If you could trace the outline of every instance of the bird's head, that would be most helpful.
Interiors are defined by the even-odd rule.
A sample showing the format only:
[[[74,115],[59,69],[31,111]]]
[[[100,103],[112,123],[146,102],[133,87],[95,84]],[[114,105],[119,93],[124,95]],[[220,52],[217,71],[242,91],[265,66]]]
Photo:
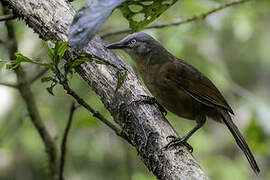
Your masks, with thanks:
[[[109,49],[122,49],[130,55],[134,60],[143,58],[149,55],[150,52],[154,50],[156,45],[157,45],[157,41],[149,35],[145,33],[141,32],[138,32],[131,34],[126,37],[118,42],[113,43],[106,46]]]

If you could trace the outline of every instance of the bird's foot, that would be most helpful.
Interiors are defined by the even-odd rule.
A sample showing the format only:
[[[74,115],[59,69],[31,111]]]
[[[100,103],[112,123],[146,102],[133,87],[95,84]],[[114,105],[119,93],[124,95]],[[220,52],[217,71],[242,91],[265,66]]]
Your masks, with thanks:
[[[167,115],[167,111],[166,110],[154,97],[143,95],[140,96],[143,98],[132,102],[133,103],[141,103],[154,104],[158,105],[159,110],[162,112],[162,115],[163,113],[165,117]]]
[[[177,146],[182,145],[186,146],[189,152],[191,153],[193,152],[193,148],[190,144],[186,142],[188,138],[189,137],[185,136],[181,137],[182,138],[177,137],[170,135],[172,136],[169,136],[166,138],[167,140],[172,139],[163,149],[167,150],[168,149],[172,147],[176,147]]]

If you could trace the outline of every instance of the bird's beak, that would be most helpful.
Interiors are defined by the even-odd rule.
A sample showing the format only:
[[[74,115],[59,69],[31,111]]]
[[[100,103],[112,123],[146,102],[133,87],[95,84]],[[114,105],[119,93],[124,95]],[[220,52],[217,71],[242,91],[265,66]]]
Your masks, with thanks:
[[[109,49],[122,49],[127,47],[128,46],[124,45],[124,42],[123,44],[120,40],[119,42],[117,42],[110,44],[106,45],[105,47]]]

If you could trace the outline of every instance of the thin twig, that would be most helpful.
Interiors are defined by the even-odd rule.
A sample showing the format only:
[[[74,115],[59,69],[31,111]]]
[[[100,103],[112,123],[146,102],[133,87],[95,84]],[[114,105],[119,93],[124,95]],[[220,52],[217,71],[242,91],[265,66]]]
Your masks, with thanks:
[[[17,88],[16,89],[19,87],[15,84],[13,84],[4,82],[0,82],[1,87],[2,86],[5,86],[13,88]]]
[[[8,14],[0,16],[0,23],[2,21],[6,21],[11,20],[16,18],[17,17],[13,14]]]
[[[38,72],[32,77],[29,79],[29,83],[32,84],[33,83],[45,74],[49,69],[48,68],[44,68],[42,69]]]
[[[233,1],[226,3],[223,4],[204,13],[198,15],[194,15],[190,17],[185,18],[181,18],[173,20],[167,23],[160,24],[156,24],[150,25],[142,29],[146,29],[163,28],[172,26],[176,26],[188,23],[190,22],[204,19],[210,15],[225,8],[232,6],[249,1],[250,0],[233,0]],[[127,29],[118,30],[106,33],[100,36],[103,38],[106,38],[111,36],[120,34],[129,33],[133,31],[129,28],[125,28]]]
[[[67,80],[60,71],[56,64],[55,67],[55,73],[57,78],[59,82],[63,87],[66,90],[67,94],[71,95],[77,102],[77,103],[81,105],[86,109],[93,114],[93,117],[95,117],[102,121],[105,124],[109,127],[119,136],[126,138],[122,133],[121,129],[120,129],[117,127],[107,119],[104,116],[94,109],[79,96],[76,92],[71,89],[69,85]]]
[[[63,177],[64,171],[65,160],[66,148],[66,144],[68,136],[69,131],[72,123],[73,117],[75,111],[78,106],[77,107],[74,101],[73,101],[70,108],[68,121],[64,132],[62,141],[61,146],[61,150],[60,165],[59,176],[59,180],[64,180],[64,175]]]
[[[28,81],[30,85],[31,84],[33,83],[46,73],[48,70],[48,68],[44,68],[42,69],[38,72],[32,77],[30,77]],[[0,86],[6,86],[12,88],[16,88],[17,90],[18,86],[18,85],[10,83],[4,82],[0,82]]]

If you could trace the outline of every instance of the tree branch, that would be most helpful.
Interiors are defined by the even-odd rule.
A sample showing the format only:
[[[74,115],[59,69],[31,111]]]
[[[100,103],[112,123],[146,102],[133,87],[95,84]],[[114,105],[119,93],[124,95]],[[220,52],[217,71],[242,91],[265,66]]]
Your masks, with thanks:
[[[11,20],[16,18],[17,17],[13,15],[15,14],[8,14],[0,16],[0,23],[2,21],[6,21]]]
[[[37,108],[35,99],[33,94],[31,90],[29,82],[26,80],[26,76],[24,71],[22,67],[19,66],[19,67],[14,70],[16,74],[17,78],[17,82],[18,84],[17,86],[23,99],[25,103],[31,120],[37,130],[43,141],[46,148],[46,151],[49,157],[49,161],[50,167],[52,173],[53,179],[57,179],[58,162],[56,146],[54,141],[43,122],[41,119],[40,115]],[[14,28],[12,22],[8,21],[7,20],[6,24],[8,35],[8,39],[10,43],[9,50],[9,55],[11,60],[15,60],[16,58],[14,54],[18,51],[17,47],[17,43],[15,35]],[[6,7],[4,7],[4,13],[9,13],[9,9]]]
[[[85,50],[89,53],[94,54],[105,59],[112,64],[114,64],[118,67],[124,67],[128,69],[126,79],[122,86],[115,92],[117,85],[118,75],[118,71],[115,67],[94,63],[96,62],[87,62],[77,67],[76,71],[100,97],[104,105],[109,111],[113,117],[115,122],[121,127],[122,134],[124,134],[128,142],[136,148],[139,156],[150,171],[159,179],[165,180],[166,179],[174,180],[185,179],[208,179],[207,175],[203,172],[196,161],[186,148],[182,146],[177,149],[172,149],[165,151],[162,149],[168,142],[166,139],[167,136],[172,135],[177,136],[175,131],[161,113],[156,105],[130,103],[136,100],[141,95],[149,95],[137,78],[131,67],[125,64],[110,51],[104,48],[104,44],[100,37],[96,35]],[[54,40],[67,41],[67,36],[68,30],[75,13],[69,4],[63,0],[53,0],[49,1],[39,0],[2,0],[9,4],[12,8],[19,16],[24,18],[27,24],[44,40]],[[73,55],[71,48],[67,52],[67,59]]]
[[[219,5],[218,7],[211,9],[208,11],[204,13],[185,18],[181,18],[173,20],[167,23],[159,24],[153,24],[148,26],[142,29],[152,29],[163,28],[173,26],[177,26],[195,21],[201,20],[216,12],[226,8],[249,1],[250,0],[233,0],[233,1]],[[104,38],[108,38],[108,37],[120,34],[130,33],[133,31],[129,28],[125,28],[127,29],[116,30],[111,32],[105,33],[100,37]]]
[[[30,85],[40,78],[41,77],[47,72],[48,72],[48,68],[42,68],[41,70],[36,73],[36,74],[31,77],[30,77],[28,81]],[[6,86],[12,88],[18,89],[18,85],[10,83],[4,82],[0,82],[0,86]]]
[[[77,103],[81,105],[86,109],[93,114],[93,117],[95,117],[100,120],[109,127],[119,136],[125,136],[120,132],[122,131],[118,128],[107,119],[104,116],[94,109],[87,103],[76,93],[70,87],[67,80],[62,74],[56,64],[55,66],[55,73],[57,78],[59,82],[63,87],[66,90],[67,94],[71,95],[77,102]]]
[[[17,89],[19,87],[15,84],[13,84],[4,82],[0,82],[1,87],[2,86],[5,86]]]
[[[61,150],[60,165],[59,176],[59,180],[64,180],[64,175],[63,177],[64,170],[65,160],[66,148],[66,144],[68,136],[69,131],[72,123],[73,117],[75,110],[79,107],[77,106],[76,105],[74,101],[73,101],[70,108],[68,121],[66,127],[64,131],[63,137],[61,145]]]
[[[33,76],[29,79],[29,83],[32,84],[33,83],[41,77],[47,72],[48,72],[49,69],[47,68],[43,68],[39,71]]]

